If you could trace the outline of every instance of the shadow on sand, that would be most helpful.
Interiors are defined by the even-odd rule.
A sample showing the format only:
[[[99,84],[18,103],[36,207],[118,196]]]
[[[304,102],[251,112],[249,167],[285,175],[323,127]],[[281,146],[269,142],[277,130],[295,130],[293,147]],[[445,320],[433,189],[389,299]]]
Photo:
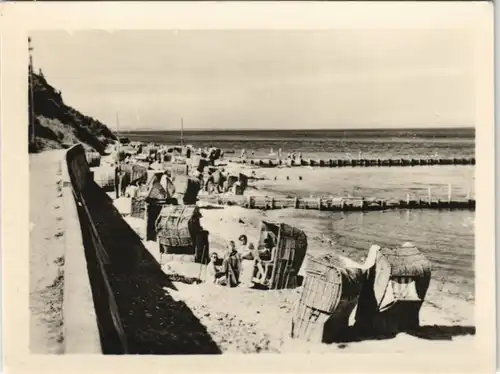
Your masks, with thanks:
[[[422,339],[431,340],[452,340],[452,338],[458,336],[475,335],[476,331],[475,326],[465,326],[455,325],[451,326],[439,325],[430,325],[426,326],[420,326],[419,328],[412,331],[408,331],[408,334]]]
[[[184,302],[175,300],[169,295],[168,289],[175,289],[174,285],[162,271],[160,265],[144,246],[140,238],[123,219],[106,193],[95,184],[91,184],[86,191],[86,199],[88,208],[99,233],[101,241],[108,254],[110,262],[106,269],[119,311],[126,337],[130,354],[221,354],[220,349],[200,322]]]
[[[332,338],[329,342],[330,344],[343,343],[338,345],[341,348],[345,348],[345,343],[349,343],[370,340],[381,340],[392,339],[399,333],[405,333],[418,338],[428,340],[451,340],[455,337],[459,336],[474,335],[477,329],[473,326],[447,325],[425,325],[411,330],[382,334],[371,334],[361,330],[355,326],[349,327],[345,332],[338,334],[336,338]]]

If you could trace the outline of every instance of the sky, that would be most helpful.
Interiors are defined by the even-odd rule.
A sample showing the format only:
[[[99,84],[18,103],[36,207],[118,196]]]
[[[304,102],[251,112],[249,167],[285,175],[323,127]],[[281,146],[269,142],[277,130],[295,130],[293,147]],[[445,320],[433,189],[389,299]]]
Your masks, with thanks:
[[[115,128],[118,116],[121,130],[178,130],[182,116],[185,129],[331,129],[391,127],[401,128],[474,126],[474,52],[473,33],[465,27],[458,28],[385,29],[381,28],[314,30],[205,30],[81,31],[70,33],[62,31],[43,31],[31,33],[35,70],[41,69],[49,83],[61,91],[66,104]]]

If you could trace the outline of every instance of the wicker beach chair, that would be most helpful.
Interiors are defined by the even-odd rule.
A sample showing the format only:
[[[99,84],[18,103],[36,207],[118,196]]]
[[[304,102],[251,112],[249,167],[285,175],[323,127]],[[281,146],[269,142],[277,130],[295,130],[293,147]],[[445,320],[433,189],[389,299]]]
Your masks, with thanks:
[[[364,280],[364,273],[362,269],[346,267],[337,256],[331,255],[318,258],[312,257],[308,258],[303,290],[294,315],[292,319],[292,337],[315,342],[331,342],[342,337],[349,327],[349,318],[358,301]]]
[[[375,334],[391,334],[419,327],[419,312],[428,289],[431,277],[431,265],[424,255],[414,246],[410,243],[406,243],[400,247],[394,248],[373,248],[371,256],[374,260],[372,266],[368,269],[367,280],[360,297],[356,315],[356,326],[364,331],[369,331]]]
[[[200,221],[201,215],[198,207],[194,205],[189,206],[183,205],[165,205],[159,214],[155,224],[157,234],[157,238],[160,248],[160,253],[165,254],[172,254],[195,255],[197,239],[202,231]]]
[[[264,277],[253,278],[253,282],[269,289],[275,289],[294,288],[297,284],[297,276],[305,257],[307,249],[307,236],[303,231],[297,228],[286,224],[267,221],[261,221],[260,236],[258,247],[259,250],[264,249],[270,236],[273,238],[274,243],[270,259],[262,262],[264,270]],[[257,274],[258,270],[256,266],[253,273]]]

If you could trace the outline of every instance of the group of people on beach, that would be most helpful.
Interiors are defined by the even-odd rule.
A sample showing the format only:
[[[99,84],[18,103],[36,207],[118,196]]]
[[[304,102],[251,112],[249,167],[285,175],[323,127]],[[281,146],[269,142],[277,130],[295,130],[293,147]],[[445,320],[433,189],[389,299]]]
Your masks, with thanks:
[[[288,152],[287,155],[287,159],[290,160],[297,161],[302,159],[302,154],[300,151],[299,153],[293,152]],[[271,148],[270,152],[267,156],[272,157],[276,156],[278,159],[282,159],[282,157],[283,153],[281,148],[280,147],[277,153]],[[246,159],[248,156],[246,149],[242,149],[240,157],[240,159]],[[255,154],[254,150],[252,151],[252,158]]]
[[[268,276],[265,266],[267,262],[271,260],[276,241],[273,233],[268,233],[265,237],[263,249],[256,248],[253,244],[248,241],[248,237],[244,234],[240,235],[238,239],[239,248],[234,240],[229,241],[228,246],[228,250],[223,257],[219,257],[218,252],[213,252],[210,257],[210,261],[208,265],[208,274],[211,280],[214,284],[223,285],[231,287],[235,287],[241,284],[241,277],[243,269],[242,265],[244,260],[254,261],[254,265],[252,268],[252,280],[264,285],[268,282],[267,276]]]
[[[295,161],[296,160],[301,160],[302,158],[302,153],[300,152],[297,154],[294,152],[287,154],[287,159]]]
[[[229,174],[222,168],[216,167],[213,165],[213,160],[221,156],[220,149],[212,148],[207,149],[207,154],[210,160],[204,159],[199,161],[199,165],[191,164],[187,163],[185,173],[188,177],[185,186],[185,192],[183,188],[184,181],[180,182],[182,191],[177,191],[174,182],[175,178],[171,169],[160,163],[153,157],[149,156],[137,163],[135,167],[136,161],[132,155],[126,155],[124,159],[116,162],[117,168],[117,180],[120,181],[117,190],[117,196],[136,197],[143,189],[144,185],[148,183],[150,177],[146,178],[135,179],[130,176],[132,168],[140,168],[144,169],[144,174],[148,170],[160,172],[160,184],[167,196],[167,200],[174,201],[174,194],[178,192],[182,194],[183,203],[188,205],[195,204],[200,191],[205,191],[209,194],[217,194],[231,192],[235,194],[242,194],[246,187],[246,180],[241,180],[241,173],[240,177]]]

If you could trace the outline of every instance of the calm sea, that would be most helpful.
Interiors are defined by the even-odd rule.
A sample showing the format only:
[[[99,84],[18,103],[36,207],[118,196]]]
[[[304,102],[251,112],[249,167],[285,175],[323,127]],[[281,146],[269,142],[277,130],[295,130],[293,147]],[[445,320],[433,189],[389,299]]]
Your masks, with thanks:
[[[267,157],[272,149],[275,153],[280,147],[284,153],[291,152],[302,152],[304,157],[343,158],[358,157],[360,151],[365,158],[404,157],[422,158],[427,157],[473,157],[475,153],[475,128],[458,128],[456,129],[423,129],[413,130],[409,129],[373,130],[258,130],[184,131],[184,143],[198,147],[215,146],[225,150],[240,153],[242,149],[246,149],[250,157],[259,157]],[[123,132],[123,136],[133,140],[175,145],[180,144],[180,131],[143,131],[141,132]]]
[[[474,226],[475,212],[470,210],[460,211],[405,210],[379,212],[355,213],[337,213],[294,210],[285,212],[273,212],[273,219],[283,219],[296,226],[302,228],[310,235],[317,235],[335,241],[335,247],[353,259],[360,260],[372,244],[396,246],[408,241],[412,242],[419,247],[432,263],[433,269],[433,285],[445,291],[447,295],[468,300],[474,298],[474,275],[475,231]],[[409,167],[391,168],[352,168],[330,169],[304,167],[292,174],[290,169],[259,169],[258,174],[273,174],[277,179],[273,178],[255,182],[256,187],[272,195],[279,194],[298,196],[343,196],[347,195],[373,197],[389,199],[428,199],[429,187],[432,200],[446,200],[451,185],[452,199],[474,198],[475,171],[473,166],[422,166],[413,168]],[[303,179],[297,180],[296,174],[300,174]],[[292,179],[286,180],[287,174]]]
[[[433,264],[433,283],[439,291],[434,297],[438,299],[441,294],[467,300],[474,299],[474,223],[475,213],[471,211],[433,211],[427,210],[356,213],[334,213],[296,210],[298,211],[273,211],[273,217],[301,227],[310,235],[316,235],[333,240],[336,248],[354,259],[360,260],[372,244],[387,245],[399,245],[409,240],[417,245]],[[429,130],[388,130],[278,131],[238,131],[184,132],[185,143],[200,147],[211,145],[238,152],[243,148],[255,151],[255,157],[265,157],[271,149],[283,148],[283,152],[302,152],[305,157],[332,158],[357,157],[360,151],[367,157],[473,157],[475,153],[475,129],[433,129]],[[413,199],[427,198],[429,186],[434,197],[445,199],[451,184],[453,197],[461,198],[474,197],[475,166],[424,166],[412,168],[366,168],[312,169],[304,168],[300,172],[303,179],[302,183],[287,181],[288,169],[275,170],[267,169],[259,172],[277,174],[277,180],[257,182],[258,188],[274,193],[308,196],[341,195],[376,196],[382,198],[391,197],[405,199],[407,194]],[[180,144],[179,132],[131,132],[124,135],[133,140],[149,141],[166,144]]]

